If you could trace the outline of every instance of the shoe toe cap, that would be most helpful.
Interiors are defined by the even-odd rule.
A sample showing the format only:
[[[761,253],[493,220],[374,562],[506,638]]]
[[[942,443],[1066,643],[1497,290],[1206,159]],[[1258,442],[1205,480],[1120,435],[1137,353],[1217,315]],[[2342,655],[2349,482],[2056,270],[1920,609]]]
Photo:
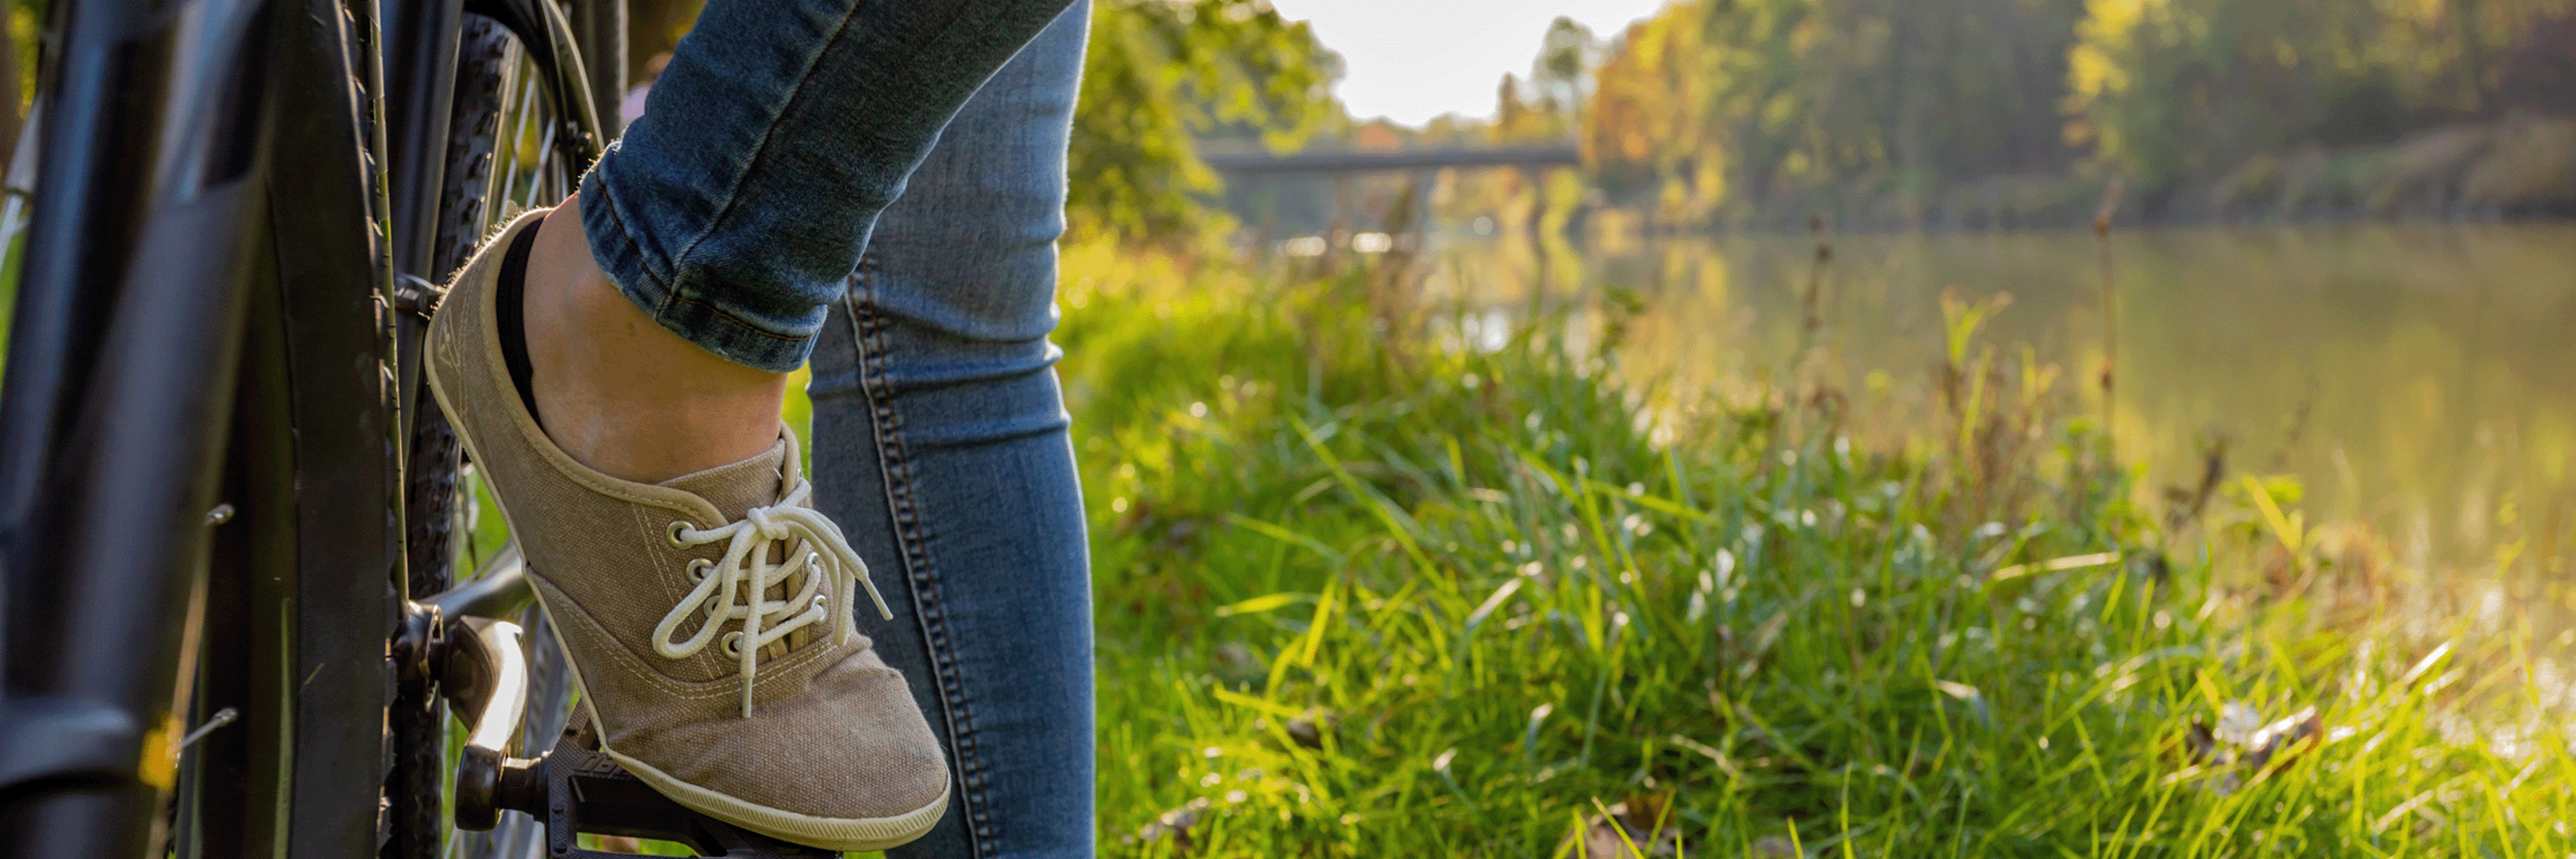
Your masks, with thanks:
[[[806,694],[761,703],[749,718],[735,717],[686,722],[622,744],[619,750],[655,765],[676,778],[747,803],[798,815],[836,819],[879,819],[914,813],[939,801],[949,788],[946,759],[902,676],[863,651],[814,677]]]

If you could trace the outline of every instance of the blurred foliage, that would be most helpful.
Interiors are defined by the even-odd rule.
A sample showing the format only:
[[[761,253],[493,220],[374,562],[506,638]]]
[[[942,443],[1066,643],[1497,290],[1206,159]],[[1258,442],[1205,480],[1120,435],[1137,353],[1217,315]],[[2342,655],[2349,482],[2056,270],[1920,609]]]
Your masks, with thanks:
[[[1536,140],[1561,140],[1569,135],[1578,121],[1579,110],[1592,93],[1591,70],[1600,64],[1605,47],[1588,28],[1563,16],[1554,21],[1543,38],[1541,50],[1526,80],[1507,74],[1498,88],[1494,136],[1505,141]]]
[[[1617,198],[1646,198],[1661,217],[1703,219],[1732,196],[1775,197],[1831,181],[1862,178],[1895,192],[1917,190],[1939,177],[2061,168],[2074,154],[2060,142],[2058,103],[2075,25],[2085,12],[2081,0],[1961,0],[1933,3],[1882,0],[1687,0],[1630,29],[1598,70],[1599,90],[1581,135],[1604,190]]]
[[[1578,134],[1598,186],[1612,201],[1667,222],[1700,223],[1740,219],[1755,202],[1800,219],[1810,210],[1916,223],[1930,212],[2011,197],[2015,205],[2089,214],[2106,176],[2122,176],[2151,208],[2187,189],[2206,189],[2254,159],[2391,144],[2418,133],[2576,107],[2576,3],[2569,0],[1950,0],[1683,0],[1618,36],[1602,58]],[[2397,183],[2440,172],[2455,199],[2460,177],[2476,170],[2476,158],[2433,152],[2397,159],[2421,164],[2315,164],[2324,180],[2340,169],[2357,185]]]
[[[2369,3],[2346,0],[2094,0],[2073,57],[2068,107],[2082,118],[2070,130],[2076,139],[2098,138],[2098,153],[2106,162],[2151,185],[2228,168],[2258,154],[2313,145],[2331,146],[2383,142],[2395,131],[2415,130],[2512,106],[2567,108],[2570,91],[2530,92],[2529,81],[2506,79],[2507,70],[2538,72],[2576,62],[2576,29],[2568,19],[2576,4],[2563,0],[2425,0]]]
[[[1070,154],[1069,228],[1074,235],[1165,241],[1206,235],[1224,219],[1210,217],[1203,203],[1220,190],[1215,175],[1197,160],[1196,137],[1247,136],[1274,150],[1293,148],[1342,115],[1329,87],[1340,75],[1340,59],[1317,42],[1306,23],[1286,21],[1268,3],[1234,0],[1099,0],[1095,6]]]
[[[659,74],[661,62],[691,28],[706,0],[626,0],[628,9],[628,81],[647,81]]]

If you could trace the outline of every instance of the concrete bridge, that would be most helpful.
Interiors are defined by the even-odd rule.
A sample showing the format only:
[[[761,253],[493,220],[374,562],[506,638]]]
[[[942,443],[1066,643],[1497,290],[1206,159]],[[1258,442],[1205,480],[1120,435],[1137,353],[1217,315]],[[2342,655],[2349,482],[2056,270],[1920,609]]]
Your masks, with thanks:
[[[1376,152],[1329,151],[1274,155],[1266,153],[1204,154],[1200,160],[1225,177],[1229,185],[1250,188],[1278,187],[1313,182],[1327,186],[1326,220],[1340,228],[1375,223],[1378,231],[1365,234],[1383,241],[1387,235],[1411,232],[1426,226],[1431,216],[1429,203],[1437,176],[1446,168],[1520,170],[1534,179],[1550,170],[1580,166],[1579,150],[1573,144],[1545,145]],[[1362,180],[1372,174],[1390,174],[1404,189],[1384,211],[1355,212]],[[1290,255],[1302,256],[1322,252],[1325,239],[1319,236],[1296,239],[1315,243],[1310,251],[1289,248]],[[1265,218],[1253,216],[1257,234],[1268,235],[1272,227]]]
[[[1331,176],[1383,172],[1418,172],[1457,167],[1495,167],[1538,168],[1579,165],[1580,159],[1578,148],[1570,144],[1472,149],[1423,150],[1392,152],[1309,152],[1284,155],[1258,154],[1203,155],[1201,160],[1214,170],[1229,176]]]

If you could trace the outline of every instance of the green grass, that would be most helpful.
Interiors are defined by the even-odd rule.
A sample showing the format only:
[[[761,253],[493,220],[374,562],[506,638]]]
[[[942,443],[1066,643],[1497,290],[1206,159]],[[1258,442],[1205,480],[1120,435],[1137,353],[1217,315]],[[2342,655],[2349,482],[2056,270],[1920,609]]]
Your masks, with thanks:
[[[2576,771],[2556,711],[2564,695],[2510,635],[2459,636],[2465,621],[2381,614],[2395,596],[2369,544],[2295,519],[2294,486],[2235,482],[2196,517],[2138,506],[2132,472],[2107,465],[2099,438],[2043,376],[1954,345],[1948,414],[1888,433],[1842,396],[1792,385],[1754,402],[1724,402],[1617,383],[1615,347],[1582,352],[1529,332],[1494,353],[1454,351],[1410,321],[1380,326],[1364,273],[1276,282],[1077,249],[1067,260],[1066,379],[1089,506],[1097,587],[1102,847],[1114,856],[2034,856],[2566,856]],[[2187,738],[2237,701],[2271,717],[2314,705],[2324,731],[2264,769],[2197,759]]]
[[[1529,332],[1490,354],[1437,347],[1440,323],[1378,325],[1364,272],[1282,285],[1223,270],[1185,272],[1078,250],[1067,259],[1065,369],[1092,528],[1099,630],[1100,808],[1104,852],[1124,856],[1963,856],[2565,856],[2576,766],[2510,638],[2403,635],[2368,552],[2337,546],[2283,511],[2291,486],[2232,481],[2195,516],[2148,509],[2061,388],[1972,347],[1955,348],[1947,417],[1864,442],[1865,406],[1807,388],[1734,404],[1616,383],[1616,349],[1583,353]],[[2262,769],[2197,758],[2187,737],[2237,702],[2272,718],[2314,705],[2323,729]]]

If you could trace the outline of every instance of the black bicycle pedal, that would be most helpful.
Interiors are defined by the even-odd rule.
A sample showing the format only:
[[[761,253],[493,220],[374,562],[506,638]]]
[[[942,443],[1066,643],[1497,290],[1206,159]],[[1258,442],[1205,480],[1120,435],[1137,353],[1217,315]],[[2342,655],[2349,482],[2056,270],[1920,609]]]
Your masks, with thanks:
[[[753,833],[674,803],[595,749],[586,718],[576,718],[550,753],[504,772],[499,799],[503,807],[526,812],[547,821],[549,859],[616,859],[639,855],[579,848],[579,834],[619,836],[676,842],[694,849],[700,856],[727,859],[838,859],[840,852],[788,843]]]

